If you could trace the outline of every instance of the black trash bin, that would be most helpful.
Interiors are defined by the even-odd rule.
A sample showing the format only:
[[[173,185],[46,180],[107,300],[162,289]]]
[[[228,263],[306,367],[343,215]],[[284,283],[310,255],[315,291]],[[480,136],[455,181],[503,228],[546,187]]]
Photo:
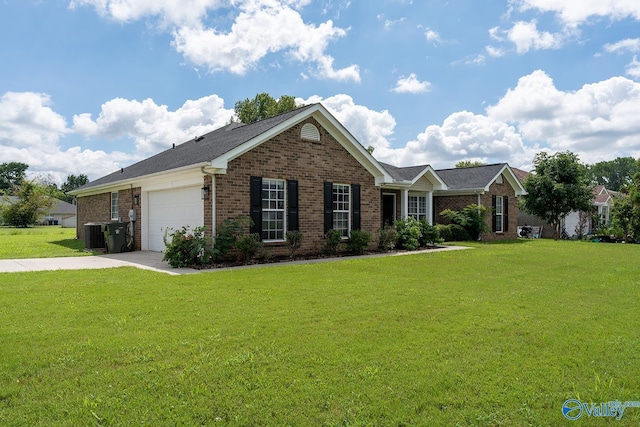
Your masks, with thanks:
[[[116,222],[114,223],[109,223],[105,224],[104,235],[107,248],[108,253],[120,253],[126,250],[126,233],[127,223]]]

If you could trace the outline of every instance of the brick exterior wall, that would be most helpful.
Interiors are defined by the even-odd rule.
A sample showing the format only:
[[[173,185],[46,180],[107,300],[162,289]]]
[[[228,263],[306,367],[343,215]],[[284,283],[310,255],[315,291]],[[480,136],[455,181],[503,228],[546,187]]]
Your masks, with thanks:
[[[84,224],[95,222],[113,222],[111,219],[111,192],[77,198],[77,223],[76,230],[78,239],[84,239]],[[132,205],[132,191],[134,196],[141,194],[141,188],[137,187],[132,189],[118,190],[118,215],[124,222],[128,222],[129,218],[128,213]],[[141,206],[133,206],[136,211],[137,219],[134,226],[134,250],[139,250],[141,247]]]
[[[517,239],[518,209],[517,200],[514,189],[506,182],[500,184],[494,182],[490,187],[488,192],[480,196],[480,201],[481,205],[487,208],[485,220],[489,231],[481,235],[481,240],[486,241],[513,239]],[[449,222],[439,214],[445,209],[460,210],[469,205],[478,203],[478,195],[460,195],[458,196],[434,196],[434,223],[445,224]],[[500,233],[492,232],[492,196],[508,196],[508,231]]]
[[[250,176],[259,176],[266,178],[289,180],[298,180],[299,212],[299,229],[303,236],[303,243],[298,253],[318,253],[324,237],[323,192],[323,181],[329,181],[335,183],[361,185],[361,229],[371,233],[374,240],[381,223],[381,196],[380,189],[374,185],[374,177],[363,167],[324,129],[313,118],[309,118],[230,162],[229,162],[226,175],[216,175],[216,221],[218,227],[223,220],[240,215],[248,216],[250,208]],[[306,123],[313,123],[320,131],[320,142],[300,139],[300,129]],[[266,247],[273,256],[288,253],[284,243],[267,243]],[[371,248],[376,245],[372,241]]]

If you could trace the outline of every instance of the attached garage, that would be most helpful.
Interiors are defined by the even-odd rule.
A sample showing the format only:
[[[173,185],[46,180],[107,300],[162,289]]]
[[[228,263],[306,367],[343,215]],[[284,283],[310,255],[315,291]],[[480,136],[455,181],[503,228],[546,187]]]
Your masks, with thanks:
[[[148,192],[148,250],[161,252],[165,250],[164,236],[167,229],[180,230],[184,225],[192,228],[204,225],[203,201],[201,199],[201,192],[200,187],[186,187],[183,188]]]

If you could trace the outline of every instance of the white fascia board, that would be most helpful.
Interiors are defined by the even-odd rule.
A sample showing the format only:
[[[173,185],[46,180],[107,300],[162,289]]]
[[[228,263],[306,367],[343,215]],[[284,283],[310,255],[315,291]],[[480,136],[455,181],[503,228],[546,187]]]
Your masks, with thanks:
[[[526,190],[524,188],[511,169],[508,164],[505,164],[501,170],[497,173],[484,189],[484,191],[489,191],[489,187],[493,184],[500,175],[504,173],[507,180],[514,190],[516,196],[519,196],[527,194]]]
[[[137,187],[145,187],[143,191],[147,191],[146,186],[152,183],[176,181],[182,175],[193,175],[193,171],[201,177],[200,168],[209,164],[207,163],[201,163],[199,164],[191,165],[175,169],[142,176],[91,187],[81,191],[75,190],[68,193],[76,196],[81,197],[104,193],[111,191],[116,191],[129,188],[132,186]],[[162,178],[160,181],[158,178]]]
[[[429,165],[420,173],[416,176],[412,182],[412,185],[416,183],[421,177],[425,176],[432,184],[434,190],[445,190],[448,188],[446,184],[440,177],[434,169]]]
[[[484,194],[487,190],[484,188],[477,188],[473,189],[469,189],[451,190],[440,190],[434,191],[434,196],[446,196],[469,195],[473,195]]]

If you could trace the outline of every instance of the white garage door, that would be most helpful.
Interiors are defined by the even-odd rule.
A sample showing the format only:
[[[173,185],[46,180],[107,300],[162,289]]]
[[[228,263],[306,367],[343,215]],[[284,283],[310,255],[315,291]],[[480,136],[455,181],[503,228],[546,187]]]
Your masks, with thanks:
[[[200,187],[190,187],[185,188],[159,191],[149,192],[148,197],[148,207],[149,217],[148,232],[149,236],[148,249],[152,251],[164,251],[165,247],[164,240],[164,235],[167,228],[178,230],[185,226],[192,228],[203,225],[203,201],[201,200]]]

